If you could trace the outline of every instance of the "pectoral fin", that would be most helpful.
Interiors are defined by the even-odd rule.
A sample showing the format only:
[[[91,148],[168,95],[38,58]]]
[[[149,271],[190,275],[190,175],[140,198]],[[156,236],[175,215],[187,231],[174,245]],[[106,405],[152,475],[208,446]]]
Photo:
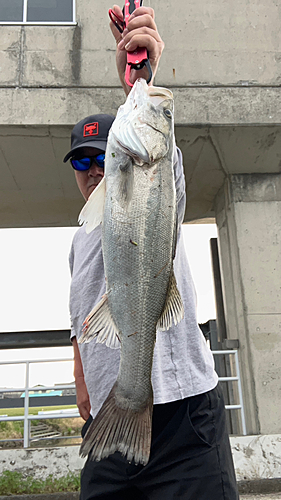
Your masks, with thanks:
[[[88,200],[81,211],[78,218],[79,224],[86,224],[86,233],[89,233],[103,221],[104,205],[106,190],[106,182],[104,177],[102,180],[94,190],[91,194]]]
[[[109,347],[115,349],[121,347],[120,342],[120,337],[116,326],[112,318],[108,304],[108,296],[105,294],[102,299],[92,310],[87,317],[84,322],[84,327],[82,336],[78,340],[79,343],[89,343],[95,337],[97,343],[105,343]]]
[[[184,308],[179,290],[178,289],[174,272],[172,267],[167,293],[166,302],[163,309],[161,316],[158,321],[157,325],[157,329],[161,331],[167,330],[171,327],[173,323],[176,325],[183,319],[184,315]]]

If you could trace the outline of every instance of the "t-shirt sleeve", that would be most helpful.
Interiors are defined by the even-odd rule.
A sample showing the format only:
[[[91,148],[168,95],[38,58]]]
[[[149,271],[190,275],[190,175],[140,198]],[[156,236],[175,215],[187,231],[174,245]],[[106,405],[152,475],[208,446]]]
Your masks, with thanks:
[[[70,339],[72,341],[75,336],[76,338],[76,333],[72,323],[71,321]]]

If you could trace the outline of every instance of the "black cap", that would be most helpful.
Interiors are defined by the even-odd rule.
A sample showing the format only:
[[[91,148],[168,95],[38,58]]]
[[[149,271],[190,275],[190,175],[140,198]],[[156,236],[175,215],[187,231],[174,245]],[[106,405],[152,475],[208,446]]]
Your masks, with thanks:
[[[65,157],[63,161],[65,162],[75,154],[76,150],[83,147],[91,147],[99,149],[105,152],[106,148],[108,134],[115,117],[111,115],[103,114],[98,114],[96,115],[91,115],[85,118],[76,124],[73,129],[71,135],[71,150]]]

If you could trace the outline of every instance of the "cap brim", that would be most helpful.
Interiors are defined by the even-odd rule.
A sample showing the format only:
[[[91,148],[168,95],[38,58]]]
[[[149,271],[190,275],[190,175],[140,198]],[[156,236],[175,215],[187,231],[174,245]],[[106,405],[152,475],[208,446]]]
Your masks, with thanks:
[[[74,155],[77,150],[87,147],[92,147],[96,149],[101,149],[99,150],[105,151],[106,149],[107,141],[88,141],[79,145],[74,148],[67,154],[63,160],[63,162],[66,162]]]

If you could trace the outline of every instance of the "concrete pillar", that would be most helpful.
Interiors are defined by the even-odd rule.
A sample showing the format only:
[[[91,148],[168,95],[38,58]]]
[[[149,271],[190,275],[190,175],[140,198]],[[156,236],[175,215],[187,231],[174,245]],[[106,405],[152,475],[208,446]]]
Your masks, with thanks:
[[[281,348],[281,178],[281,174],[244,174],[229,176],[216,198],[216,217],[218,226],[220,261],[223,280],[223,293],[228,339],[239,339],[240,345],[239,349],[244,399],[246,410],[247,433],[281,433],[281,419],[280,408],[281,386],[280,358]]]

